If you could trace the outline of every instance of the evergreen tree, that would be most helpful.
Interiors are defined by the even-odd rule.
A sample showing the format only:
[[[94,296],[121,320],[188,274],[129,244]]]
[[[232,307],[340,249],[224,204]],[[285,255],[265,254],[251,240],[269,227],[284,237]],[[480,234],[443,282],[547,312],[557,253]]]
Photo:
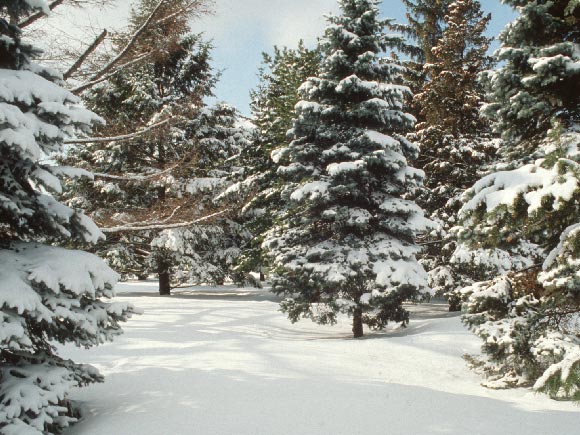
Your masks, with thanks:
[[[246,139],[237,126],[238,116],[234,109],[220,104],[210,110],[204,107],[203,98],[210,95],[215,79],[209,65],[210,45],[202,40],[201,35],[191,34],[181,11],[181,2],[167,2],[160,17],[175,17],[175,20],[163,20],[140,40],[140,44],[148,44],[152,52],[148,60],[122,70],[85,96],[95,110],[109,122],[98,132],[104,136],[115,136],[122,132],[143,130],[164,120],[168,122],[124,141],[98,141],[86,147],[71,150],[65,158],[96,169],[98,179],[94,184],[76,185],[69,189],[71,202],[85,209],[99,222],[116,230],[107,229],[111,235],[101,251],[110,264],[122,272],[143,278],[152,273],[159,274],[160,294],[169,294],[171,286],[184,281],[191,283],[202,281],[221,282],[229,273],[237,248],[229,245],[241,237],[240,229],[229,220],[203,222],[198,225],[194,222],[218,211],[212,199],[227,186],[225,179],[232,164],[226,162],[246,146]],[[132,35],[158,2],[141,2],[133,13],[133,26],[128,33]],[[138,52],[146,51],[145,47],[136,47]]]
[[[407,11],[406,16],[408,23],[403,25],[397,24],[393,28],[402,32],[410,41],[405,44],[403,50],[409,59],[403,63],[407,68],[405,79],[414,94],[419,93],[428,79],[428,71],[424,69],[424,65],[432,63],[434,59],[432,49],[436,46],[443,35],[445,17],[448,11],[448,6],[452,0],[402,0]],[[420,107],[415,100],[410,108],[417,119],[422,120]]]
[[[274,55],[263,53],[263,63],[259,71],[259,84],[257,89],[251,92],[252,122],[255,126],[252,146],[245,147],[239,157],[239,164],[244,169],[235,175],[236,182],[225,196],[230,200],[234,198],[241,207],[239,219],[252,236],[248,240],[238,261],[237,270],[241,273],[260,271],[266,266],[267,260],[264,256],[261,246],[265,232],[272,226],[272,210],[278,209],[280,201],[276,170],[271,161],[270,155],[273,150],[286,144],[288,132],[292,127],[296,104],[300,101],[298,87],[308,78],[317,74],[321,63],[321,53],[319,49],[307,49],[301,41],[296,49],[274,47]]]
[[[417,125],[416,139],[421,143],[421,156],[417,163],[426,173],[425,188],[420,191],[418,202],[434,220],[440,224],[440,230],[432,233],[425,241],[427,247],[421,261],[429,271],[430,285],[436,292],[449,295],[450,310],[458,310],[460,299],[456,293],[469,279],[467,271],[448,263],[456,245],[448,231],[456,224],[455,217],[460,205],[458,196],[476,181],[484,165],[489,163],[495,152],[495,145],[491,138],[487,122],[482,119],[479,112],[483,103],[483,89],[478,80],[479,74],[490,67],[491,61],[486,54],[491,39],[483,35],[491,16],[484,16],[479,2],[472,0],[456,0],[449,4],[442,36],[432,49],[430,62],[423,67],[430,79],[426,81],[420,93],[416,95],[414,100],[421,109],[422,122]]]
[[[71,204],[82,208],[104,227],[115,227],[123,224],[144,223],[159,223],[167,219],[179,204],[173,204],[170,188],[174,181],[173,173],[183,164],[192,165],[193,154],[192,143],[184,140],[184,123],[187,118],[193,117],[204,96],[210,93],[212,81],[209,59],[210,46],[201,39],[200,35],[182,35],[171,56],[165,54],[156,60],[125,69],[84,95],[86,100],[93,110],[108,121],[106,125],[96,131],[101,136],[115,136],[129,131],[136,132],[165,119],[170,121],[130,140],[95,143],[71,149],[63,161],[94,169],[97,176],[95,183],[75,183],[68,189]],[[138,275],[146,276],[150,271],[148,261],[151,241],[157,231],[147,230],[141,232],[132,231],[112,233],[101,253],[121,271],[132,271]],[[155,270],[160,276],[160,291],[165,294],[169,293],[168,265],[161,261]],[[173,216],[176,220],[191,216],[191,210],[182,208]]]
[[[276,274],[273,281],[273,291],[287,297],[280,306],[293,322],[304,316],[320,323],[333,323],[340,312],[353,316],[353,333],[355,337],[363,336],[363,324],[380,330],[390,321],[407,323],[409,313],[402,308],[402,302],[426,290],[426,273],[416,261],[415,235],[429,226],[419,206],[404,198],[422,179],[422,172],[410,167],[407,161],[417,157],[418,147],[403,137],[413,125],[414,118],[403,111],[403,101],[410,89],[399,84],[404,69],[397,63],[380,57],[381,53],[401,42],[399,37],[385,35],[382,31],[388,21],[380,20],[377,0],[340,0],[342,15],[330,17],[325,40],[327,54],[319,76],[308,79],[300,88],[302,99],[297,105],[291,145],[274,151],[273,157],[279,166],[277,171],[285,182],[281,196],[285,207],[277,217],[276,225],[268,234],[264,244],[272,259]]]
[[[416,42],[416,49],[412,54],[415,61],[419,64],[431,63],[434,59],[432,49],[437,45],[443,34],[445,17],[448,10],[448,6],[452,0],[401,0],[407,10],[407,15],[408,25],[401,28],[406,35]]]
[[[38,51],[21,40],[21,31],[13,23],[38,10],[49,12],[45,1],[15,0],[0,3],[0,207],[0,432],[7,434],[55,434],[76,421],[76,414],[66,396],[72,387],[103,381],[96,368],[62,359],[53,343],[71,343],[88,348],[102,343],[121,333],[120,322],[124,321],[135,311],[132,306],[108,303],[104,300],[113,296],[117,275],[98,258],[85,252],[69,250],[53,246],[76,240],[83,243],[96,243],[103,235],[93,222],[83,214],[58,202],[62,176],[91,176],[86,172],[52,165],[49,156],[62,149],[64,139],[77,134],[89,133],[92,125],[101,121],[98,116],[79,106],[79,99],[60,86],[61,76],[32,62]]]
[[[505,1],[519,10],[520,16],[507,27],[501,36],[502,46],[496,55],[503,67],[484,76],[491,101],[483,111],[493,122],[493,128],[506,139],[500,150],[503,160],[495,172],[478,181],[466,194],[461,214],[463,227],[459,233],[462,242],[455,254],[455,261],[474,264],[492,280],[479,282],[463,291],[468,298],[464,320],[484,341],[485,359],[476,363],[488,376],[488,386],[533,385],[535,390],[548,392],[553,396],[580,399],[580,332],[576,321],[580,310],[580,289],[578,278],[579,251],[580,174],[578,170],[580,157],[580,67],[580,6],[577,1],[563,0]]]

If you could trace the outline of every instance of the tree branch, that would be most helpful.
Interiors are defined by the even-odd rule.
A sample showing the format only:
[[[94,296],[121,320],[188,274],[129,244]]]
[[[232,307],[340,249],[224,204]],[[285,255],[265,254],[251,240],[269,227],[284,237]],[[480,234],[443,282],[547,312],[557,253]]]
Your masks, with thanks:
[[[136,58],[118,67],[110,73],[103,76],[98,79],[87,82],[74,88],[70,90],[73,94],[77,95],[88,88],[89,88],[108,79],[116,74],[123,69],[140,61],[145,58],[151,54],[151,52],[147,52]]]
[[[41,11],[31,15],[16,25],[21,29],[33,23],[47,14]],[[63,0],[54,0],[53,2],[49,4],[49,10],[52,10],[51,11],[60,5],[65,1]]]
[[[125,46],[115,57],[96,73],[92,76],[89,82],[92,82],[99,79],[110,71],[119,61],[125,57],[135,44],[140,35],[146,30],[159,10],[165,3],[168,0],[160,0],[154,9],[143,24],[133,34],[130,39]]]
[[[101,44],[107,35],[107,31],[105,28],[103,31],[93,42],[81,55],[73,65],[64,73],[63,78],[64,80],[68,80],[71,76],[73,74],[79,69],[90,54],[95,51],[97,47]]]
[[[93,173],[93,177],[116,180],[125,181],[143,181],[155,178],[166,173],[170,172],[179,166],[179,163],[173,166],[160,172],[144,176],[137,175],[129,176],[131,175],[123,176],[119,176],[102,173]]]
[[[128,134],[116,136],[107,137],[91,138],[73,139],[62,142],[65,144],[81,144],[86,143],[109,142],[117,142],[122,141],[129,140],[142,135],[151,130],[155,128],[165,124],[169,122],[173,118],[169,118],[153,124],[136,132]]]
[[[129,225],[105,228],[100,228],[103,233],[115,233],[133,231],[142,231],[160,229],[168,229],[181,228],[193,225],[210,219],[224,214],[230,211],[230,209],[224,209],[224,210],[214,213],[192,221],[169,224],[165,224],[135,225]]]

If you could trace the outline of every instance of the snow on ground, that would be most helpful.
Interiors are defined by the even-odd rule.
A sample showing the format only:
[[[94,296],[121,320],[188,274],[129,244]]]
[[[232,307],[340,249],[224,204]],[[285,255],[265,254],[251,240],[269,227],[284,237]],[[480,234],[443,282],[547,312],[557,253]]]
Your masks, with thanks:
[[[177,290],[172,297],[156,296],[156,282],[120,284],[118,300],[134,303],[146,312],[125,325],[125,334],[112,343],[88,351],[69,347],[63,351],[68,357],[96,365],[106,377],[105,383],[76,390],[71,396],[82,403],[86,413],[84,420],[68,431],[66,435],[302,434],[501,434],[576,434],[580,425],[580,408],[570,403],[557,402],[525,390],[494,391],[481,387],[479,378],[467,368],[462,354],[478,352],[479,340],[463,328],[457,315],[446,313],[443,305],[427,304],[410,308],[414,312],[409,328],[369,334],[364,339],[352,340],[348,318],[333,327],[323,327],[304,320],[293,326],[278,310],[276,298],[265,290],[229,287]]]

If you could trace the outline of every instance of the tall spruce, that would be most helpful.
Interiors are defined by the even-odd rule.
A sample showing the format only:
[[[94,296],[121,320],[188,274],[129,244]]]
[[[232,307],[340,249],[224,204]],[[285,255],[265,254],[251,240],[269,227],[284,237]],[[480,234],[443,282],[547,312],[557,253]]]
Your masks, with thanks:
[[[520,16],[508,25],[500,37],[502,46],[495,56],[502,66],[484,77],[491,102],[484,107],[484,113],[492,120],[494,129],[505,138],[500,151],[503,161],[494,172],[478,181],[464,196],[465,203],[461,211],[463,229],[458,233],[462,241],[455,254],[455,261],[474,264],[492,280],[477,283],[463,291],[467,299],[464,320],[484,341],[484,358],[476,364],[488,376],[487,386],[498,387],[529,385],[554,397],[580,399],[580,332],[577,321],[580,310],[580,280],[577,272],[580,261],[580,171],[580,51],[580,6],[577,1],[565,0],[505,1],[518,9]]]
[[[421,65],[433,62],[433,57],[432,48],[437,45],[443,34],[445,17],[448,10],[448,6],[452,0],[401,0],[407,10],[406,18],[409,24],[403,28],[406,35],[416,42],[417,49],[413,54],[413,58]]]
[[[477,77],[491,66],[491,60],[487,55],[490,39],[484,35],[491,16],[484,16],[479,2],[474,0],[455,0],[448,5],[448,12],[444,20],[445,29],[431,52],[430,60],[423,68],[429,78],[414,99],[421,112],[422,122],[417,125],[416,139],[421,145],[421,155],[417,163],[426,173],[425,185],[417,199],[419,203],[433,219],[440,224],[440,230],[434,232],[424,240],[427,247],[421,260],[429,272],[430,285],[438,293],[448,295],[451,311],[460,310],[460,298],[456,291],[470,281],[470,272],[449,262],[456,245],[449,231],[456,223],[456,215],[461,205],[458,197],[477,180],[484,167],[494,158],[496,144],[491,137],[488,123],[479,115],[484,99],[484,90]]]
[[[101,260],[89,253],[55,247],[75,241],[85,244],[95,243],[103,237],[96,225],[82,213],[59,202],[58,198],[62,190],[61,177],[91,177],[89,172],[53,165],[51,156],[62,149],[64,141],[74,135],[88,133],[93,125],[102,121],[99,117],[79,105],[79,99],[61,87],[62,76],[33,62],[38,52],[21,38],[21,30],[13,24],[38,11],[49,12],[45,1],[11,0],[0,2],[0,187],[0,432],[7,434],[56,434],[76,421],[78,416],[67,396],[72,388],[104,380],[94,367],[61,358],[54,343],[69,343],[88,348],[110,340],[122,332],[120,326],[134,311],[133,306],[106,302],[114,295],[113,287],[119,276]]]
[[[340,0],[341,16],[330,16],[323,43],[326,55],[319,76],[308,79],[299,89],[303,100],[297,104],[292,143],[273,152],[279,176],[284,180],[281,197],[285,206],[276,217],[276,226],[269,232],[263,245],[272,259],[274,267],[273,291],[286,297],[280,307],[294,321],[306,317],[320,323],[334,323],[339,312],[353,317],[353,333],[355,337],[363,336],[363,323],[374,329],[381,329],[390,321],[407,323],[409,316],[401,303],[427,290],[426,274],[415,258],[418,249],[413,240],[417,233],[426,230],[429,224],[416,204],[403,198],[423,179],[423,173],[409,166],[409,160],[417,157],[418,147],[404,138],[413,125],[415,119],[404,111],[404,99],[411,91],[400,83],[404,69],[395,61],[380,57],[385,51],[400,44],[401,38],[384,34],[383,29],[390,21],[379,19],[378,0]]]
[[[279,185],[277,181],[276,168],[272,163],[270,156],[272,151],[288,143],[288,132],[292,127],[295,114],[295,106],[300,100],[298,89],[300,85],[310,77],[318,74],[322,59],[320,48],[308,49],[301,40],[296,49],[274,47],[273,55],[264,53],[262,65],[259,70],[259,85],[251,94],[252,122],[255,126],[252,145],[244,148],[238,159],[242,170],[234,176],[236,182],[225,196],[230,200],[235,198],[241,209],[239,218],[251,235],[244,247],[238,260],[237,269],[242,274],[255,271],[263,272],[267,265],[267,260],[264,256],[261,246],[265,232],[272,227],[273,210],[277,210],[280,204]]]

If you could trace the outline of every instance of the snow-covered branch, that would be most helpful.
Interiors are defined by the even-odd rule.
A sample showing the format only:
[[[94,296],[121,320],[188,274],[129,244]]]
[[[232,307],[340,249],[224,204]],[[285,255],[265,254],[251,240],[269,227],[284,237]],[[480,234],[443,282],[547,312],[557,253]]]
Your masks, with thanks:
[[[143,181],[156,178],[160,176],[170,172],[179,166],[179,163],[171,167],[159,172],[147,175],[136,175],[138,174],[122,176],[114,175],[103,173],[93,173],[93,176],[99,178],[109,179],[123,181]]]
[[[31,15],[22,21],[18,23],[18,27],[22,29],[23,28],[27,26],[28,26],[36,21],[46,15],[42,10]],[[64,0],[54,0],[54,1],[50,3],[48,7],[51,12],[53,10],[64,2]]]
[[[153,129],[169,122],[173,118],[168,118],[153,124],[135,132],[128,134],[116,136],[93,138],[72,139],[70,140],[64,141],[64,144],[80,144],[84,143],[107,142],[116,142],[133,139],[134,138],[144,134]]]
[[[115,233],[133,231],[141,231],[163,229],[181,228],[190,226],[202,222],[206,221],[212,218],[217,217],[226,213],[230,211],[230,209],[225,209],[220,211],[194,220],[186,222],[170,223],[172,224],[163,223],[159,223],[144,225],[126,225],[114,227],[104,228],[99,229],[104,233]]]

